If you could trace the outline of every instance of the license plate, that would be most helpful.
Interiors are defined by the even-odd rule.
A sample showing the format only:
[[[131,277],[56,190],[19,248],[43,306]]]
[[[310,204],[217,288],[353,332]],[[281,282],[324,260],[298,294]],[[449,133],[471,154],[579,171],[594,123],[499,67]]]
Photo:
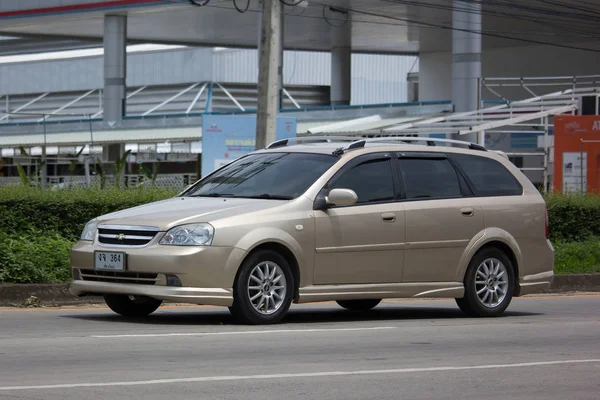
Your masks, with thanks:
[[[116,271],[124,271],[126,267],[126,254],[122,252],[108,252],[96,251],[95,254],[95,269],[101,270]]]

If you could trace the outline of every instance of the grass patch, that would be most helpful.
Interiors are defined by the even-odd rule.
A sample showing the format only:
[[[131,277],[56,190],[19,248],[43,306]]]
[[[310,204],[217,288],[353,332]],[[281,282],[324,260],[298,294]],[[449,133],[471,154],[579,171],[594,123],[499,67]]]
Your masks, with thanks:
[[[57,232],[32,232],[25,234],[12,234],[0,233],[0,283],[62,283],[67,282],[71,279],[70,258],[70,250],[75,241],[64,238]]]
[[[555,274],[570,274],[593,273],[600,273],[600,237],[591,237],[584,241],[580,242],[559,242],[553,243],[556,251],[555,264]]]

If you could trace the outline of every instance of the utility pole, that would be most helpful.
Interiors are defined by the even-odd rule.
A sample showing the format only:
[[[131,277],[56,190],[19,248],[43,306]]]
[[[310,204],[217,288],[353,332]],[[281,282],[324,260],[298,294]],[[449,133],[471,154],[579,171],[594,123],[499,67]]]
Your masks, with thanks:
[[[280,6],[280,16],[279,39],[279,48],[278,73],[278,103],[278,111],[283,108],[284,94],[283,90],[284,90],[283,70],[284,66],[284,52],[285,42],[284,38],[285,24],[285,13],[284,6]]]
[[[281,40],[280,34],[281,26],[281,5],[280,0],[262,0],[262,6],[261,31],[261,39],[259,51],[258,105],[257,110],[256,139],[256,149],[262,149],[275,140],[276,136],[276,123],[279,100],[278,85],[278,74]]]
[[[47,187],[47,143],[46,120],[46,115],[44,115],[43,118],[43,126],[44,144],[42,148],[42,160],[41,181],[41,185],[42,189],[46,189]]]

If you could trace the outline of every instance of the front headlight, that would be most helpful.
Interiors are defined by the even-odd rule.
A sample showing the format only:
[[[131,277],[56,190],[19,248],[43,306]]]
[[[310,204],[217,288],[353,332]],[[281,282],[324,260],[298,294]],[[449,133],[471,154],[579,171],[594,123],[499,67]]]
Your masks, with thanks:
[[[178,226],[171,229],[167,232],[161,240],[159,244],[166,245],[197,246],[211,246],[214,235],[214,229],[210,224],[204,223],[198,224],[190,224]]]
[[[87,223],[84,228],[81,235],[80,240],[87,241],[94,241],[98,224],[97,220],[92,220]]]

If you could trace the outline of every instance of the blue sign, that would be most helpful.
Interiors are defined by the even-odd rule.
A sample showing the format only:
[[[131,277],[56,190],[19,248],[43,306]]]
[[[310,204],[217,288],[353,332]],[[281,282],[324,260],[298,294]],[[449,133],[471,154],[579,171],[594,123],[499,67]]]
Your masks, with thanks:
[[[538,136],[543,135],[543,133],[540,134],[536,133],[512,133],[511,136],[510,143],[511,148],[524,149],[533,149],[537,148],[537,140]]]
[[[202,177],[206,176],[222,166],[238,158],[255,150],[256,124],[256,115],[235,116],[229,115],[203,115],[202,154]],[[296,118],[289,118],[277,117],[276,140],[292,138],[296,137],[297,128],[296,123]]]

